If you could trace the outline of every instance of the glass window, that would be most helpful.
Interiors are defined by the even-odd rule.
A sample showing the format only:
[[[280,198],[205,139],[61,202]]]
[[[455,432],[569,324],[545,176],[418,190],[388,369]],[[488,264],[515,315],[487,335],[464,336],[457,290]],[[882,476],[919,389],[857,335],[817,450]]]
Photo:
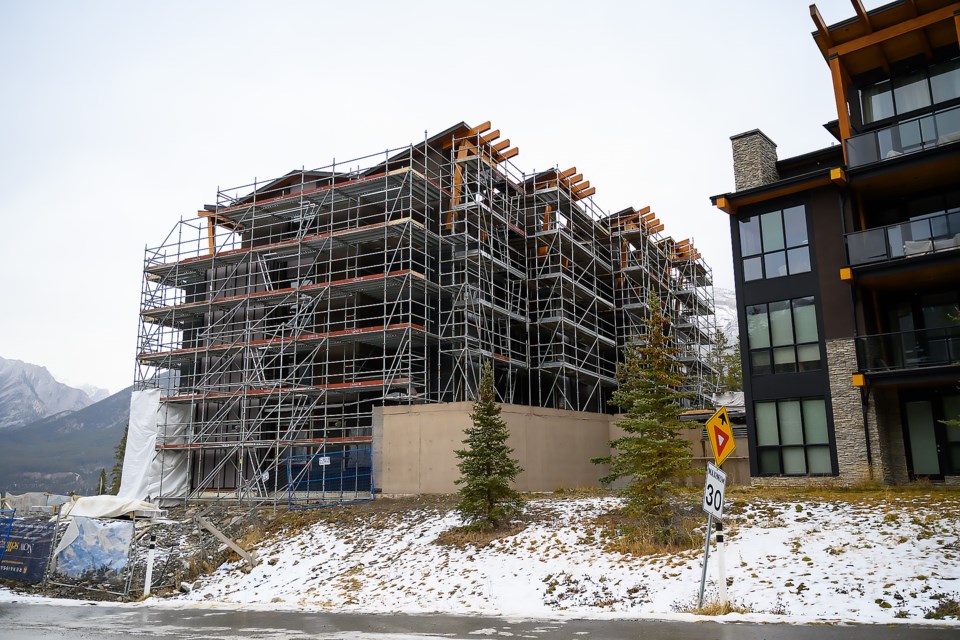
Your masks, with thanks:
[[[783,216],[787,247],[807,246],[808,240],[805,212],[804,207],[798,206],[783,210]]]
[[[810,271],[811,267],[808,248],[806,246],[788,250],[787,254],[788,270],[790,274],[796,274]]]
[[[929,87],[925,71],[921,71],[894,78],[894,98],[896,113],[901,114],[929,106],[931,102]]]
[[[764,255],[764,266],[766,277],[771,278],[779,277],[787,275],[786,253],[782,251],[775,252]]]
[[[822,368],[822,358],[817,325],[816,310],[813,296],[790,300],[777,301],[762,305],[752,305],[747,307],[748,346],[750,350],[751,375],[763,375],[773,373],[786,373],[816,370]]]
[[[761,253],[761,245],[759,225],[759,218],[755,217],[740,222],[741,253],[744,257],[755,255]]]
[[[889,79],[866,88],[861,91],[861,100],[864,123],[869,123],[891,117],[895,115],[893,101],[892,87]]]
[[[766,305],[755,305],[747,308],[748,341],[751,349],[766,348],[770,346],[770,341],[768,323],[767,309]]]
[[[798,343],[815,342],[818,340],[818,335],[816,319],[816,313],[813,296],[806,297],[792,300],[794,326],[796,331],[796,339]]]
[[[807,272],[811,269],[805,208],[801,205],[779,210],[741,220],[740,226],[741,253],[743,260],[744,281],[752,281],[767,278],[773,278]]]
[[[790,317],[791,303],[788,299],[784,301],[773,302],[769,304],[769,311],[772,343],[774,346],[789,345],[794,343],[793,324]]]
[[[780,210],[760,216],[762,235],[763,252],[768,252],[785,248],[781,214]]]
[[[779,445],[777,410],[777,402],[758,402],[755,406],[757,430],[757,441],[759,446]]]
[[[804,428],[804,438],[807,443],[814,444],[828,444],[828,432],[825,409],[825,404],[823,399],[806,399],[802,401],[802,412]]]
[[[758,470],[763,475],[826,475],[834,473],[831,457],[831,446],[824,398],[801,398],[775,401],[758,402],[754,404],[754,416],[756,425]]]
[[[763,278],[763,272],[762,257],[754,257],[743,260],[744,272],[744,280],[749,281],[761,279]]]
[[[930,70],[930,78],[933,100],[936,103],[942,102],[960,97],[960,57],[956,59],[933,66]]]

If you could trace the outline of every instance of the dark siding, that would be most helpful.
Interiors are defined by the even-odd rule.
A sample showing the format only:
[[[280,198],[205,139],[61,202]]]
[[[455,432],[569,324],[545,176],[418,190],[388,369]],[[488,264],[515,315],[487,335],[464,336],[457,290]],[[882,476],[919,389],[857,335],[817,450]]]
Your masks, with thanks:
[[[824,339],[849,338],[854,335],[854,321],[851,291],[851,285],[840,280],[840,269],[847,265],[844,237],[843,195],[837,188],[829,187],[810,192],[808,202],[808,216],[812,224],[815,270],[819,284],[818,298],[821,308],[829,311],[822,316]]]

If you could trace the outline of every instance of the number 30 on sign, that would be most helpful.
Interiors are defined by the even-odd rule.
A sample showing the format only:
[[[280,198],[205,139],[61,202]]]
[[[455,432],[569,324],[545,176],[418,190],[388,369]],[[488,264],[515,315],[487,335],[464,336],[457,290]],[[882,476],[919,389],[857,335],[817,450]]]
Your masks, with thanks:
[[[723,518],[724,494],[726,479],[726,474],[712,463],[708,461],[703,501],[703,511],[719,519]]]

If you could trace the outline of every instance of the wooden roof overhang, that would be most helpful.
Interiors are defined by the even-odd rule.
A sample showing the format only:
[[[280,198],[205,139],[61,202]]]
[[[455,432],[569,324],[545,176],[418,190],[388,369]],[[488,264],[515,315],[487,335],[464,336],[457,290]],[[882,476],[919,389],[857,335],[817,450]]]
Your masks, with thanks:
[[[892,63],[921,55],[930,60],[933,56],[933,49],[960,43],[960,2],[953,0],[901,0],[866,12],[861,0],[851,0],[856,16],[831,26],[826,25],[815,4],[810,6],[811,17],[817,29],[812,35],[831,71],[837,108],[841,140],[849,138],[852,132],[846,101],[851,79],[870,71],[881,69],[888,73]]]
[[[846,185],[846,174],[842,168],[830,168],[795,177],[782,180],[766,185],[737,192],[724,194],[710,197],[712,204],[730,215],[736,215],[739,209],[746,206],[793,194],[798,193],[833,184]]]

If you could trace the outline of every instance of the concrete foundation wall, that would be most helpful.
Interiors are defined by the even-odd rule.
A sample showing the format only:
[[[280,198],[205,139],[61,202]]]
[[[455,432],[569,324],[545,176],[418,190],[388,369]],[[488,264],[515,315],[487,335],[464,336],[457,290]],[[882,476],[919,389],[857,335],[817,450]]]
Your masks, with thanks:
[[[456,403],[374,408],[374,477],[376,485],[385,494],[439,494],[456,492],[458,488],[454,483],[459,476],[454,450],[463,448],[464,431],[469,425],[473,403]],[[516,488],[523,492],[551,492],[560,489],[600,487],[599,479],[608,472],[607,466],[591,464],[590,459],[611,454],[608,442],[624,434],[616,425],[617,417],[604,414],[548,409],[516,405],[501,405],[501,416],[511,432],[508,443],[524,471],[517,477]],[[730,484],[749,484],[749,468],[746,440],[737,439],[737,455],[730,457],[724,466]],[[680,432],[691,444],[695,467],[705,467],[707,459],[713,460],[709,443],[701,440],[701,425]],[[687,479],[688,484],[702,484],[703,475],[694,475]]]
[[[453,483],[459,476],[454,450],[463,448],[464,432],[469,425],[473,402],[375,408],[374,441],[380,443],[374,450],[375,481],[385,494],[419,494],[454,493],[458,487]],[[511,432],[508,442],[524,471],[517,477],[516,488],[524,492],[554,491],[561,488],[599,487],[599,478],[607,472],[606,466],[591,464],[590,459],[609,454],[609,415],[502,404],[501,416]]]

